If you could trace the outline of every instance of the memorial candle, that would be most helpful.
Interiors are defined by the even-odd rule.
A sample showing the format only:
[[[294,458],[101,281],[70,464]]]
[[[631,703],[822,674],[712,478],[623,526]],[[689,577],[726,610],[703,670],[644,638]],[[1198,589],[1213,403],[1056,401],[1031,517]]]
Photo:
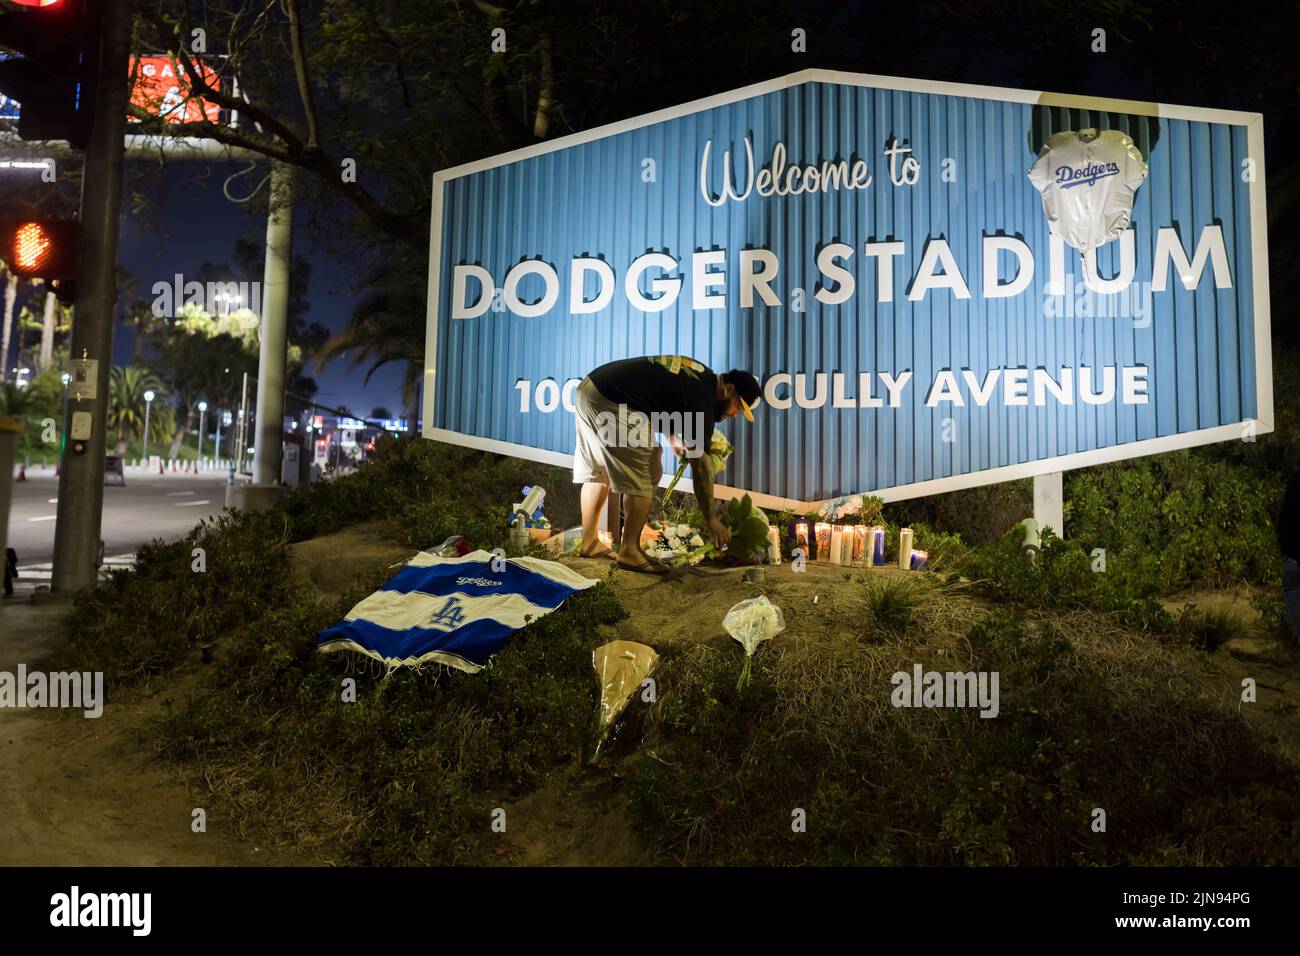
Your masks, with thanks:
[[[792,525],[792,531],[795,547],[801,549],[804,559],[812,558],[812,545],[814,541],[814,534],[811,520],[806,517],[794,518]]]
[[[780,537],[779,530],[774,527],[769,527],[768,534],[768,545],[766,559],[768,564],[777,565],[781,564],[780,541]]]
[[[910,528],[901,528],[899,534],[899,567],[903,570],[909,570],[911,557],[913,538],[913,530]]]
[[[831,524],[818,521],[815,525],[815,548],[813,557],[818,560],[828,560],[831,544]]]

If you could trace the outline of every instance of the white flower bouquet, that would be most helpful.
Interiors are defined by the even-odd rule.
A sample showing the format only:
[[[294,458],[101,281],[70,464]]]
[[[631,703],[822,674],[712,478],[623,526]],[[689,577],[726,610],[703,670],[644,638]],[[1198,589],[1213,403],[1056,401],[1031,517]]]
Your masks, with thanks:
[[[705,543],[698,530],[686,523],[665,523],[661,528],[658,538],[647,552],[650,556],[669,563],[697,563],[704,555],[702,550]],[[700,549],[701,553],[692,560],[692,552]]]

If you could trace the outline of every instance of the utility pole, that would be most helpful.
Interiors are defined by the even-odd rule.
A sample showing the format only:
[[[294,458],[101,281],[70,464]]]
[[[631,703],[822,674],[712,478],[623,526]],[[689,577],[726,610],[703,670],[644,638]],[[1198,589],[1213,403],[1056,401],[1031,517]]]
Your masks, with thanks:
[[[292,167],[274,160],[272,164],[263,289],[264,304],[261,325],[253,479],[254,484],[280,484],[283,451],[283,427],[287,340],[287,318],[292,247]]]
[[[124,118],[127,113],[132,4],[108,0],[103,9],[93,125],[86,152],[82,187],[80,265],[77,281],[76,306],[69,351],[70,360],[95,363],[81,366],[85,382],[72,381],[64,426],[66,439],[59,484],[52,585],[53,592],[69,594],[96,586],[104,480],[107,406],[112,353],[113,311],[116,296],[115,273],[119,233],[124,146]]]

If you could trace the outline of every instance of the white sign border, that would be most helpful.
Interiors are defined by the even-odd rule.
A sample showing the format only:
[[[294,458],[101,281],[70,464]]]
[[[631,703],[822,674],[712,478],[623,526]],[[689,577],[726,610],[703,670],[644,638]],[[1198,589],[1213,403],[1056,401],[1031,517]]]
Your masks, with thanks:
[[[864,491],[888,502],[942,493],[1242,438],[1252,429],[1255,436],[1274,431],[1274,418],[1263,128],[1263,114],[945,82],[811,69],[436,172],[433,176],[421,434],[425,438],[569,468],[574,456],[433,427],[444,189],[449,180],[807,83],[823,83],[1149,116],[1247,127],[1247,153],[1255,162],[1255,179],[1249,183],[1250,196],[1257,415],[1255,419],[1097,449],[888,488]],[[803,510],[824,504],[827,499],[808,501],[784,498],[721,485],[715,488],[721,498],[749,493],[758,506]]]

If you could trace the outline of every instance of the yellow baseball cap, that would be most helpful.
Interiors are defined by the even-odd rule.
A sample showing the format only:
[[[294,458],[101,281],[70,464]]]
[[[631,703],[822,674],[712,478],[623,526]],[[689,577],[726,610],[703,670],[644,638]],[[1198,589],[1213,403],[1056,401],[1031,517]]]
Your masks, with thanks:
[[[742,407],[743,412],[746,418],[750,423],[754,422],[754,417],[750,406],[744,399],[737,395],[738,398]]]

